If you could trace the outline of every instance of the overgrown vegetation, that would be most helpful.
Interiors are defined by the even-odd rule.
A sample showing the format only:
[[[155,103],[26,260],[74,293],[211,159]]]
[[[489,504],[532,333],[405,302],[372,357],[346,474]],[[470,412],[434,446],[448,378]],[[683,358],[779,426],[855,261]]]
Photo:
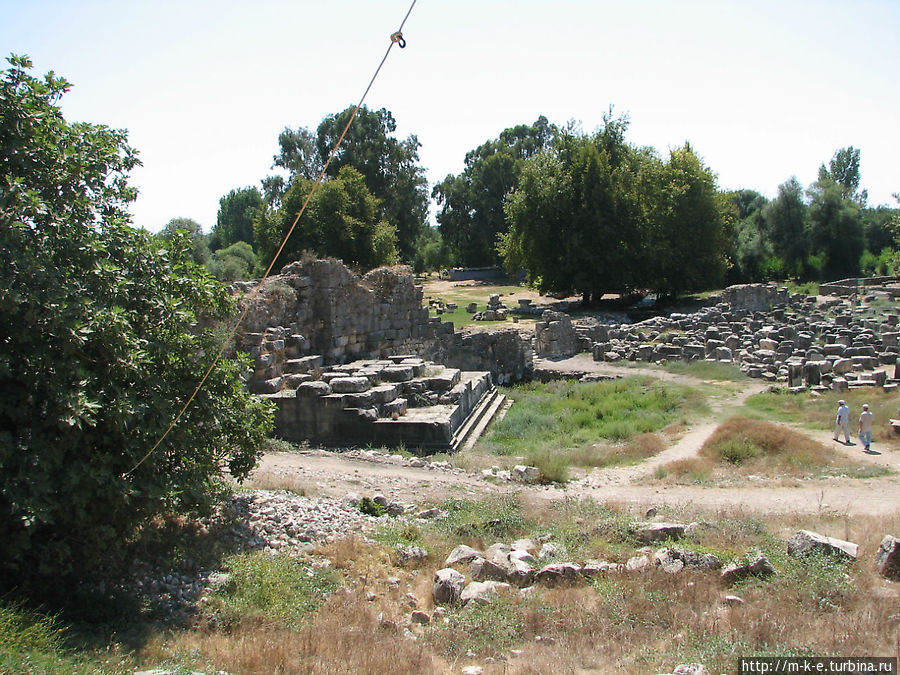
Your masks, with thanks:
[[[698,412],[705,405],[700,395],[686,387],[662,382],[646,377],[631,377],[620,380],[592,383],[561,381],[545,384],[533,383],[510,389],[506,393],[516,402],[504,418],[494,424],[477,448],[496,455],[520,456],[539,468],[545,481],[559,481],[565,478],[567,465],[604,466],[637,461],[663,449],[654,434],[668,425]]]
[[[528,504],[511,495],[480,500],[451,500],[435,505],[448,512],[447,518],[405,525],[393,521],[374,534],[375,541],[351,538],[320,547],[313,556],[239,554],[226,559],[231,578],[202,603],[199,626],[152,632],[133,653],[66,650],[54,621],[6,604],[0,610],[0,664],[11,672],[122,673],[141,668],[161,667],[249,673],[294,672],[374,672],[423,673],[456,672],[464,666],[501,658],[509,672],[562,672],[589,669],[635,674],[670,671],[678,663],[701,662],[713,673],[733,670],[738,656],[843,653],[892,654],[891,603],[872,603],[870,595],[882,583],[864,559],[872,555],[884,533],[900,529],[898,517],[837,519],[829,515],[759,518],[735,512],[703,513],[684,507],[664,510],[660,517],[673,522],[706,522],[689,537],[665,544],[718,557],[725,563],[764,554],[778,572],[769,579],[748,578],[731,589],[720,584],[718,571],[684,571],[675,575],[656,570],[610,574],[559,587],[538,586],[525,597],[513,590],[485,606],[447,607],[440,616],[431,602],[431,576],[454,546],[464,543],[480,548],[522,537],[551,542],[562,552],[548,560],[625,562],[641,552],[632,528],[639,514],[587,500],[563,500],[548,506]],[[800,560],[786,555],[786,536],[801,527],[859,543],[862,557],[858,564],[816,554]],[[426,546],[431,556],[414,567],[400,566],[393,549],[410,541]],[[427,627],[410,623],[411,599],[433,619]],[[727,606],[725,594],[740,595],[745,605]]]
[[[890,472],[882,467],[858,463],[838,455],[831,449],[814,440],[783,425],[736,416],[721,424],[704,444],[697,457],[671,462],[656,473],[655,478],[700,483],[710,481],[725,480],[738,476],[751,476],[773,478],[819,477],[841,475],[858,478],[885,475]]]

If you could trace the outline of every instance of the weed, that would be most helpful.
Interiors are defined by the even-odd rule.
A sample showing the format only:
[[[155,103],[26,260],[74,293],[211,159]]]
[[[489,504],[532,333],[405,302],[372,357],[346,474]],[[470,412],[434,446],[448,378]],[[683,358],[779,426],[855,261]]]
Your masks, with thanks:
[[[359,501],[358,508],[361,513],[375,517],[381,517],[387,513],[386,507],[376,502],[370,497],[366,496]]]
[[[217,593],[220,621],[227,626],[235,626],[247,621],[255,621],[292,627],[297,626],[319,608],[327,596],[337,587],[338,577],[334,571],[316,566],[285,555],[269,555],[262,553],[233,555],[226,563],[231,572],[230,583]]]
[[[509,597],[501,596],[490,604],[471,606],[450,615],[446,623],[434,625],[426,634],[426,640],[447,657],[455,659],[471,653],[483,658],[500,656],[505,651],[522,643],[525,637],[525,627],[522,621],[522,602]]]

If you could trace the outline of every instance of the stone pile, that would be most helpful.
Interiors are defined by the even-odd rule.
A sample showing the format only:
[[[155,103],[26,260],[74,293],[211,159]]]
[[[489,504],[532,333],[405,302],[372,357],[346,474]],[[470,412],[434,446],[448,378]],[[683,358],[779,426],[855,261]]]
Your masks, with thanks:
[[[403,440],[410,448],[449,442],[485,394],[492,390],[490,374],[483,372],[462,372],[458,369],[441,366],[414,356],[398,355],[387,359],[358,361],[330,367],[324,371],[292,375],[289,386],[267,397],[276,403],[275,434],[282,439],[295,442],[308,441],[327,443],[369,443],[395,445]],[[379,422],[405,420],[409,434],[405,436]],[[443,406],[430,416],[407,416],[410,409]]]
[[[485,310],[481,312],[475,312],[472,318],[475,321],[506,321],[509,312],[509,308],[501,302],[499,294],[490,294]]]
[[[235,291],[246,293],[242,301],[249,309],[241,327],[247,332],[238,339],[238,348],[249,351],[254,360],[254,373],[250,385],[254,391],[272,393],[283,387],[283,376],[304,371],[291,368],[291,360],[314,354],[325,364],[340,363],[353,358],[379,358],[402,353],[423,354],[434,350],[439,337],[453,333],[453,323],[442,323],[439,317],[429,319],[428,310],[423,304],[422,287],[415,285],[411,271],[407,267],[377,268],[360,279],[338,260],[305,260],[284,266],[281,274],[270,278],[261,289],[256,282],[241,282],[234,285]]]
[[[862,386],[894,386],[899,374],[897,364],[900,315],[894,310],[876,316],[866,310],[846,305],[841,301],[817,304],[816,299],[798,295],[787,296],[768,287],[744,286],[726,290],[722,295],[733,299],[690,314],[673,313],[628,325],[610,325],[605,338],[592,344],[593,358],[598,361],[655,361],[705,359],[736,363],[751,377],[787,382],[793,387],[815,387],[839,390]],[[785,297],[784,304],[771,306],[767,311],[743,309],[743,305],[754,306]]]

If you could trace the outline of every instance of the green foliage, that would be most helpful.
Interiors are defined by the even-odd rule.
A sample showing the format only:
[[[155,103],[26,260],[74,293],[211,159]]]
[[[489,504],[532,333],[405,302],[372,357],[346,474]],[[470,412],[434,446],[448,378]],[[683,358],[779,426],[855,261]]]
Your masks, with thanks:
[[[823,273],[828,278],[857,275],[860,258],[864,248],[864,235],[859,204],[845,196],[845,187],[827,178],[821,178],[810,189],[811,203],[809,209],[809,222],[807,232],[812,250],[824,257]]]
[[[234,555],[227,562],[231,577],[227,585],[218,591],[213,599],[213,606],[219,605],[220,616],[225,625],[235,626],[244,621],[260,620],[295,628],[312,615],[338,586],[339,578],[336,572],[330,569],[310,565],[309,562],[285,555],[268,555],[264,553]]]
[[[376,502],[370,497],[363,497],[358,504],[359,511],[366,515],[377,517],[383,516],[387,511],[384,506]]]
[[[519,175],[526,159],[549,147],[557,129],[542,115],[531,126],[520,125],[504,130],[497,139],[490,140],[466,154],[464,171],[457,176],[449,175],[434,187],[433,196],[441,208],[437,216],[441,234],[453,254],[455,263],[466,266],[480,266],[499,265],[500,259],[495,247],[498,235],[507,230],[503,209],[506,198],[517,187]]]
[[[59,675],[111,675],[132,672],[118,656],[111,658],[109,653],[104,654],[105,658],[99,659],[73,653],[65,647],[65,631],[55,619],[25,609],[18,605],[4,602],[0,606],[0,673],[32,673],[36,674],[51,673]]]
[[[252,246],[254,242],[253,237],[253,223],[259,216],[264,206],[263,197],[256,187],[246,187],[240,189],[232,190],[220,199],[220,206],[217,216],[217,221],[212,233],[216,248],[226,248],[238,242],[243,242]]]
[[[227,292],[192,261],[190,235],[177,231],[168,243],[128,226],[127,205],[136,192],[127,186],[127,173],[138,161],[123,132],[89,124],[67,124],[55,103],[69,86],[51,73],[41,81],[28,74],[28,58],[11,57],[12,67],[3,73],[0,123],[5,159],[0,184],[0,311],[5,319],[0,330],[0,539],[5,543],[0,571],[10,583],[35,575],[75,573],[111,561],[138,524],[156,513],[194,509],[206,502],[211,482],[224,465],[240,480],[254,467],[260,443],[271,425],[270,408],[254,400],[242,389],[240,363],[224,360],[215,367],[190,408],[162,445],[147,455],[182,407],[218,348],[211,328],[234,311]]]
[[[210,258],[210,251],[208,243],[208,237],[203,234],[201,225],[195,221],[189,218],[174,218],[168,222],[158,234],[163,241],[170,242],[179,233],[185,234],[190,240],[192,249],[191,254],[194,261],[199,264],[204,264],[208,262]]]
[[[419,165],[418,149],[421,145],[414,134],[402,140],[393,137],[397,124],[389,110],[381,109],[376,112],[362,105],[343,139],[341,147],[329,165],[327,177],[334,179],[340,178],[345,168],[356,169],[373,200],[374,215],[370,216],[371,226],[377,229],[373,242],[379,249],[374,255],[376,263],[358,263],[365,268],[390,263],[398,258],[408,262],[414,260],[416,239],[425,226],[428,210],[425,172]],[[274,229],[285,233],[284,221],[292,222],[302,203],[296,196],[286,212],[288,194],[298,183],[300,192],[308,192],[310,182],[317,178],[354,110],[352,106],[339,113],[327,116],[320,124],[315,134],[304,128],[293,130],[286,127],[279,137],[280,153],[274,157],[274,165],[288,170],[291,174],[288,186],[280,176],[268,176],[263,183],[268,212],[260,217],[253,228],[258,252],[264,258],[268,256],[276,236],[268,222],[274,217],[278,222]],[[356,248],[348,253],[334,253],[316,249],[308,243],[296,244],[292,253],[308,249],[319,255],[332,255],[352,264],[358,252]],[[358,247],[366,245],[364,239],[356,241]]]
[[[364,176],[352,167],[346,166],[333,178],[324,183],[314,194],[280,258],[281,264],[300,258],[304,251],[311,251],[320,256],[340,258],[348,265],[364,270],[397,262],[397,240],[395,228],[379,218],[379,202],[366,186]],[[254,236],[262,260],[270,260],[295,219],[307,197],[312,186],[310,182],[297,178],[286,192],[277,211],[263,216],[256,222]]]
[[[526,627],[523,621],[521,603],[509,597],[500,596],[490,604],[476,605],[461,612],[455,612],[448,615],[446,622],[436,622],[427,630],[425,640],[450,659],[465,658],[470,652],[482,658],[500,656],[524,641]]]
[[[425,227],[417,239],[415,245],[415,253],[412,263],[415,274],[438,271],[448,266],[450,262],[449,253],[439,229],[430,227]]]
[[[440,508],[448,512],[449,516],[436,522],[435,527],[441,530],[450,532],[459,537],[496,541],[519,536],[525,531],[527,524],[521,513],[521,505],[515,495],[500,494],[477,502],[472,501],[451,499],[441,504]]]
[[[248,280],[252,278],[258,265],[258,259],[250,245],[243,241],[237,241],[226,248],[217,250],[207,265],[207,269],[213,276],[221,281]]]
[[[530,279],[544,292],[581,293],[587,302],[606,293],[646,288],[667,296],[716,287],[724,277],[729,243],[725,203],[717,194],[714,177],[688,145],[671,152],[667,161],[660,160],[651,150],[635,148],[625,142],[628,119],[613,117],[611,112],[604,116],[604,126],[590,137],[572,126],[557,133],[553,145],[524,162],[517,189],[508,197],[505,209],[509,230],[500,236],[499,249],[509,270],[527,269]]]

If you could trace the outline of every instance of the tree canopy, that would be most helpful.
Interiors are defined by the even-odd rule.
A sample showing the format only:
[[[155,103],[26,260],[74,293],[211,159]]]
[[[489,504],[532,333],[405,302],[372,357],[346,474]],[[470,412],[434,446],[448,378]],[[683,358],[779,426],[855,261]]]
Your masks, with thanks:
[[[728,239],[723,211],[713,176],[688,145],[672,152],[665,162],[648,149],[636,148],[625,141],[628,119],[613,117],[611,112],[604,117],[604,126],[589,136],[572,127],[560,132],[550,147],[525,161],[518,186],[505,203],[509,230],[500,237],[500,250],[509,269],[524,269],[542,291],[581,293],[587,303],[605,293],[645,288],[667,296],[708,288],[721,280],[725,270]]]
[[[376,219],[395,229],[397,250],[404,261],[411,261],[414,256],[414,244],[425,225],[428,208],[424,169],[419,164],[418,150],[421,145],[414,134],[402,140],[395,138],[396,123],[390,111],[383,109],[375,111],[362,105],[328,169],[329,178],[337,178],[344,167],[352,167],[362,176],[366,187],[376,200]],[[355,108],[349,107],[343,111],[328,116],[319,124],[315,137],[305,127],[294,131],[287,127],[279,137],[280,151],[273,163],[290,171],[290,183],[316,178]],[[277,194],[279,183],[271,179],[267,186],[270,203],[282,200],[284,195]],[[345,257],[339,254],[314,251],[318,254]],[[283,200],[276,206],[285,206]]]
[[[464,171],[457,176],[449,175],[433,188],[433,196],[441,207],[437,219],[444,242],[451,250],[458,264],[469,266],[500,265],[500,256],[496,248],[497,237],[508,229],[503,208],[507,196],[516,188],[525,160],[549,146],[556,132],[556,127],[550,124],[545,116],[541,116],[531,125],[520,125],[504,130],[497,139],[488,141],[466,154]]]
[[[65,122],[57,103],[70,86],[51,72],[42,79],[32,77],[28,58],[13,56],[0,84],[0,142],[3,148],[0,202],[0,328],[0,536],[4,550],[0,568],[4,582],[16,583],[31,575],[76,573],[106,561],[145,519],[155,514],[193,509],[208,497],[210,486],[224,467],[240,480],[251,470],[271,421],[271,411],[244,391],[239,375],[241,363],[225,359],[216,366],[189,410],[165,441],[139,465],[188,397],[219,346],[212,328],[235,310],[227,292],[192,261],[190,235],[176,231],[168,242],[128,226],[127,206],[136,193],[127,183],[128,172],[139,162],[124,133],[100,125]]]

